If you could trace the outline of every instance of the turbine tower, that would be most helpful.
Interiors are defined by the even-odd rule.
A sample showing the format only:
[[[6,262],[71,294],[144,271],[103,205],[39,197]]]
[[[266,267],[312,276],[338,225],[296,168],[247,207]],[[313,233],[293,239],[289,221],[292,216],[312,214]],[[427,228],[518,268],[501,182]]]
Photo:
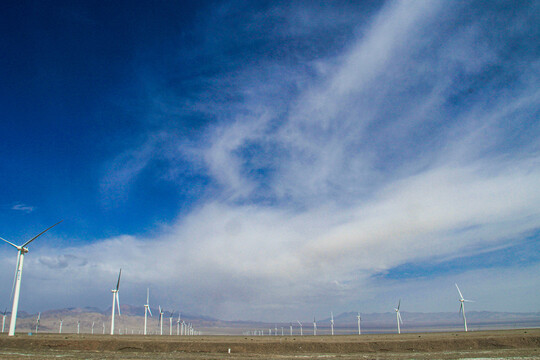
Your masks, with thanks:
[[[314,330],[313,331],[315,337],[317,333],[317,326],[315,317],[314,316],[313,323],[313,328]]]
[[[119,317],[121,315],[120,310],[119,299],[118,295],[119,287],[121,276],[121,270],[120,268],[117,284],[116,289],[110,290],[113,294],[112,310],[111,327],[111,335],[114,335],[114,331],[115,313],[115,305],[116,305],[118,309],[118,313]]]
[[[159,319],[160,331],[160,335],[163,335],[163,316],[164,312],[162,310],[160,306],[158,306],[159,310]]]
[[[175,313],[171,312],[170,315],[169,319],[170,321],[170,334],[168,335],[172,336],[172,324],[173,314]]]
[[[334,335],[334,323],[333,312],[331,312],[331,335]]]
[[[180,334],[180,326],[181,318],[181,314],[180,311],[178,316],[177,323],[177,336],[181,335]]]
[[[5,325],[5,320],[6,316],[7,308],[6,308],[2,315],[3,316],[2,327],[2,333],[4,333]]]
[[[297,321],[300,326],[300,335],[303,336],[303,329],[302,324],[298,319]]]
[[[41,314],[39,311],[36,323],[36,328],[35,332],[37,333],[39,329],[40,322],[40,318]]]
[[[462,314],[464,322],[464,327],[466,333],[468,331],[466,319],[464,304],[464,302],[472,302],[474,301],[464,299],[464,298],[457,284],[455,284],[456,287],[458,291],[460,297],[459,302],[460,300],[460,308],[459,312]]]
[[[59,330],[60,335],[62,332],[63,319],[61,319],[60,321]]]
[[[147,301],[145,305],[144,306],[145,310],[144,327],[144,335],[147,335],[147,316],[149,312],[151,317],[152,315],[149,304],[149,288],[147,288]]]
[[[359,312],[357,316],[358,326],[358,334],[361,335],[361,317]]]
[[[12,293],[13,297],[13,305],[11,315],[10,327],[9,332],[9,336],[14,336],[15,332],[19,300],[21,280],[23,266],[23,262],[25,253],[28,253],[28,248],[25,247],[37,238],[49,230],[63,221],[63,220],[46,229],[26,242],[22,245],[18,246],[0,237],[0,239],[16,248],[18,252],[16,264],[16,268]]]
[[[401,298],[398,303],[398,307],[394,309],[396,313],[397,324],[398,334],[400,334],[400,323],[403,324],[402,319],[400,313],[400,304]]]

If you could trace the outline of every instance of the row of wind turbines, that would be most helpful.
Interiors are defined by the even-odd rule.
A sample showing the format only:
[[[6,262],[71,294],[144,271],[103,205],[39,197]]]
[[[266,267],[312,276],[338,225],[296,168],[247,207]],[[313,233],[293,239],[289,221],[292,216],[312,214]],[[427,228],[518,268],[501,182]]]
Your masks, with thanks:
[[[117,287],[111,290],[113,294],[111,317],[111,327],[110,334],[114,336],[115,326],[115,311],[117,308],[118,316],[121,316],[119,297],[119,291],[122,269],[120,269],[116,286]],[[181,315],[178,311],[178,318],[176,321],[176,335],[200,335],[201,331],[195,330],[192,323],[187,323],[181,319]],[[144,305],[144,321],[143,336],[148,334],[147,328],[148,324],[148,314],[153,317],[150,306],[149,299],[149,288],[147,288],[147,299]],[[163,335],[164,311],[159,304],[158,308],[159,314],[159,321],[160,335]],[[173,316],[174,312],[171,312],[169,319],[169,335],[173,335]]]
[[[8,336],[14,336],[15,334],[18,310],[24,255],[29,252],[27,246],[33,241],[48,231],[62,222],[62,220],[46,229],[21,245],[17,245],[7,240],[0,237],[1,240],[16,248],[18,252],[17,255],[16,267],[11,296],[13,300],[9,330]],[[119,290],[122,270],[120,269],[115,289],[110,290],[113,294],[111,322],[111,329],[110,334],[114,336],[115,326],[115,311],[118,310],[118,315],[121,316],[119,297]],[[193,324],[182,321],[179,314],[177,325],[177,335],[197,335],[201,332],[194,329]],[[147,301],[144,306],[145,310],[144,335],[147,335],[147,316],[148,312],[152,316],[149,303],[149,289],[147,289]],[[159,318],[160,334],[163,335],[163,316],[164,312],[159,305]],[[7,309],[3,312],[2,327],[2,333],[4,332],[5,326]],[[36,323],[36,332],[38,331],[41,317],[41,313],[39,313]],[[172,315],[171,313],[170,324],[170,335],[172,335]],[[60,322],[59,332],[62,332],[63,319]],[[80,330],[80,320],[77,327],[77,334]],[[92,334],[94,329],[94,322],[92,325]],[[105,329],[104,323],[102,328]]]
[[[62,222],[62,220],[46,229],[21,245],[17,245],[0,237],[1,240],[16,248],[18,252],[17,255],[16,267],[12,290],[12,295],[13,301],[9,331],[9,336],[14,336],[16,325],[22,273],[24,256],[29,251],[27,247],[30,243],[48,231]],[[110,334],[114,336],[115,322],[115,312],[116,308],[120,317],[119,290],[122,271],[120,268],[116,288],[111,290],[113,294],[111,322],[111,329]],[[201,332],[194,330],[192,324],[187,324],[180,319],[180,312],[177,322],[177,334],[179,335],[183,332],[190,335],[198,334]],[[466,319],[464,303],[472,301],[464,298],[457,284],[455,285],[459,294],[460,309],[459,311],[463,318],[465,331],[468,331]],[[152,315],[149,303],[149,289],[147,289],[147,300],[144,306],[145,311],[144,320],[144,335],[147,335],[147,322],[148,314]],[[395,307],[398,334],[402,333],[400,327],[403,323],[400,312],[401,298],[396,309]],[[159,319],[160,335],[163,335],[163,311],[159,305]],[[331,328],[331,334],[334,335],[334,323],[333,312],[331,312],[331,318],[330,322]],[[3,313],[2,328],[2,333],[4,331],[7,308]],[[358,334],[361,334],[360,322],[361,322],[360,312],[357,316],[358,324]],[[314,317],[313,324],[313,334],[316,335],[317,331],[317,325]],[[298,319],[297,321],[300,327],[300,334],[303,335],[303,325]],[[39,313],[36,326],[36,333],[39,329],[40,315]],[[172,313],[170,319],[170,335],[172,335]],[[254,335],[264,333],[260,330],[254,332]],[[292,336],[292,322],[290,325],[290,333]],[[275,336],[278,331],[275,327]],[[60,326],[60,333],[62,326],[62,320]],[[271,328],[268,333],[271,335]]]
[[[457,284],[455,284],[457,290],[459,294],[459,298],[460,306],[459,313],[463,316],[464,328],[465,332],[468,332],[464,302],[474,302],[471,300],[464,299],[464,298]],[[398,302],[398,306],[394,310],[396,314],[397,329],[397,333],[401,335],[401,325],[403,325],[403,321],[400,313],[401,299]],[[262,330],[252,330],[245,333],[245,335],[264,336],[266,331]],[[334,334],[334,321],[333,312],[331,312],[330,323],[330,328],[332,337]],[[361,316],[359,312],[356,317],[357,319],[358,331],[358,335],[361,335]],[[317,334],[317,323],[314,316],[313,323],[313,335],[316,336]],[[303,325],[298,319],[297,321],[299,328],[300,336],[303,336]],[[292,336],[293,334],[293,324],[291,321],[289,328],[289,335]],[[274,329],[274,333],[273,335],[278,336],[278,330],[277,325]],[[284,336],[284,329],[285,328],[281,327],[281,335]],[[268,335],[272,335],[272,329],[268,329]]]

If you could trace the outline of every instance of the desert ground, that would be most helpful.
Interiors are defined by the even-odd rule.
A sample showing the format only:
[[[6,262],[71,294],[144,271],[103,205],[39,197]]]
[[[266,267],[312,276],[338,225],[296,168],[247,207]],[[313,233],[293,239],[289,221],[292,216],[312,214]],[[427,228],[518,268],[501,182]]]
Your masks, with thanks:
[[[10,338],[4,334],[0,335],[0,359],[227,359],[325,359],[329,358],[346,359],[540,359],[540,329],[522,329],[515,330],[432,333],[420,333],[373,335],[303,336],[183,336],[97,335],[53,334],[41,333],[36,335],[20,334]]]

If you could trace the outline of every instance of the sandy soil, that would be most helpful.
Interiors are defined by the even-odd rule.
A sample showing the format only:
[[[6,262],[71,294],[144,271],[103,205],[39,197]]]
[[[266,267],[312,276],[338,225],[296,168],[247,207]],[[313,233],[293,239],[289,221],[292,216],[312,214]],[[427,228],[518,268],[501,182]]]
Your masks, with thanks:
[[[51,334],[25,335],[21,334],[11,338],[2,333],[0,337],[0,359],[223,359],[227,358],[252,359],[325,359],[329,358],[350,359],[540,359],[540,329],[518,330],[463,332],[372,335],[320,336],[205,336],[189,337],[167,336],[139,336],[121,335],[117,336],[97,335]]]

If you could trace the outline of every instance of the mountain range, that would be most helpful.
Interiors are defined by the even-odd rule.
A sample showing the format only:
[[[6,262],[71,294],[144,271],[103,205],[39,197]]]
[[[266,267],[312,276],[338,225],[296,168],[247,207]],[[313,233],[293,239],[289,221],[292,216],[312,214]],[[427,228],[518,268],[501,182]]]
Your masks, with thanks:
[[[292,324],[294,334],[299,333],[299,326],[295,318],[292,322],[277,322],[222,320],[202,315],[164,311],[164,334],[176,334],[179,317],[181,321],[193,324],[194,328],[200,330],[205,334],[244,334],[259,330],[265,333],[280,334],[289,335]],[[63,332],[76,334],[78,322],[80,333],[92,333],[92,326],[95,334],[110,333],[110,324],[111,308],[103,310],[93,307],[48,310],[41,313],[39,332],[58,332],[61,319]],[[540,327],[540,312],[532,313],[521,313],[478,311],[471,311],[466,314],[470,330]],[[441,331],[459,331],[463,329],[463,321],[461,315],[456,312],[423,313],[417,312],[402,312],[403,324],[401,330],[406,332]],[[144,314],[144,307],[124,304],[121,307],[121,316],[114,319],[118,329],[114,332],[125,334],[139,334],[142,330]],[[396,315],[392,312],[378,313],[361,314],[361,328],[364,333],[392,333],[396,325]],[[335,334],[358,333],[357,312],[346,312],[334,316]],[[17,332],[35,332],[37,315],[20,311],[18,315]],[[317,320],[318,335],[330,334],[330,317]],[[149,318],[148,327],[150,333],[155,333],[159,330],[158,309],[151,309],[154,316]],[[303,334],[312,334],[313,319],[303,319]],[[6,314],[6,332],[9,324],[9,313]]]

